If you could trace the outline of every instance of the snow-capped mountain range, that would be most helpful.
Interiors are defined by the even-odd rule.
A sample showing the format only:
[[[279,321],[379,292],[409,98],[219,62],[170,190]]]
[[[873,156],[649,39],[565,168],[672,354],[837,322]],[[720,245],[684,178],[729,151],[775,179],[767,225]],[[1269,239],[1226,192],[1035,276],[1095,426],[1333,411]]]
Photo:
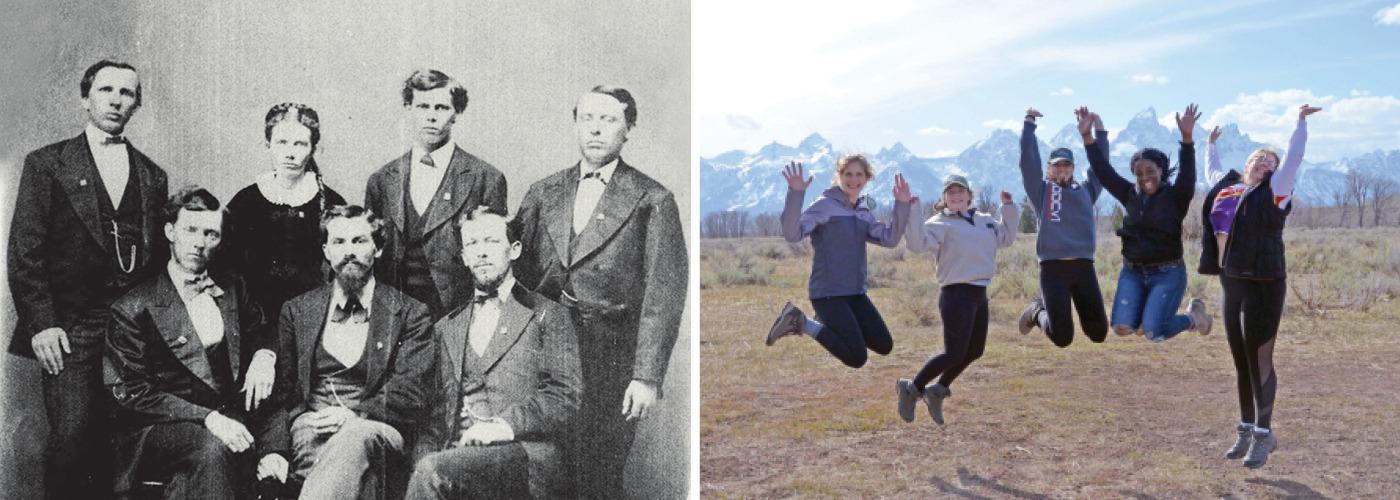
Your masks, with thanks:
[[[840,154],[828,140],[815,132],[793,147],[774,142],[753,153],[735,150],[700,160],[701,214],[727,210],[743,210],[753,213],[780,212],[787,188],[780,171],[791,161],[802,162],[814,180],[805,202],[810,202],[831,183],[835,161]],[[1019,131],[998,129],[955,156],[928,158],[916,156],[899,142],[868,155],[877,174],[865,191],[882,207],[892,203],[891,189],[895,173],[903,173],[915,194],[928,201],[937,197],[942,178],[949,173],[965,174],[975,190],[1008,191],[1019,201],[1024,195],[1019,167]],[[1296,191],[1299,200],[1311,204],[1329,205],[1332,190],[1343,183],[1347,172],[1353,169],[1400,182],[1400,150],[1376,152],[1328,163],[1303,162]],[[1179,148],[1177,130],[1162,125],[1155,110],[1150,107],[1134,116],[1125,127],[1110,135],[1110,159],[1116,170],[1130,180],[1129,157],[1141,147],[1155,147],[1172,157],[1174,166]],[[1076,178],[1083,179],[1088,170],[1088,162],[1075,125],[1068,124],[1055,131],[1042,121],[1037,133],[1042,162],[1054,147],[1067,147],[1075,152]],[[1247,155],[1266,145],[1250,139],[1233,124],[1224,125],[1217,146],[1224,168],[1242,170]],[[1210,132],[1198,125],[1194,133],[1200,188],[1204,190],[1205,146]],[[1106,192],[1099,201],[1099,210],[1108,211],[1115,202]],[[1271,145],[1283,155],[1285,145]]]

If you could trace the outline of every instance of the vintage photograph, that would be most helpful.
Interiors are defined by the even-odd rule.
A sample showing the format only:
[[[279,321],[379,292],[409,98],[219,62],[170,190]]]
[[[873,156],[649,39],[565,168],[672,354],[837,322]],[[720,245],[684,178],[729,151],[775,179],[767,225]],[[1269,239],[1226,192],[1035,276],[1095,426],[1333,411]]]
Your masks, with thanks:
[[[328,2],[108,3],[22,1],[4,9],[0,111],[0,252],[4,261],[0,306],[0,499],[192,499],[683,498],[690,494],[692,413],[691,248],[698,236],[692,219],[690,8],[688,1],[516,2]]]
[[[1400,218],[1395,210],[1400,178],[1400,7],[1395,0],[1318,3],[1300,1],[1148,2],[706,2],[695,5],[695,97],[700,223],[701,496],[720,498],[1396,498],[1400,426],[1395,359],[1400,353]]]

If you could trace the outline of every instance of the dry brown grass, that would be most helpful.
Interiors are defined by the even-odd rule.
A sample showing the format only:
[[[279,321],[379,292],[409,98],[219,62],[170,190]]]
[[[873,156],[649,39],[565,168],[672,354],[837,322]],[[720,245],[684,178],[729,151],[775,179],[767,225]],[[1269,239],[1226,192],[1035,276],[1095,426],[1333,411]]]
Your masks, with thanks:
[[[701,483],[704,497],[1217,498],[1394,498],[1400,482],[1400,406],[1397,402],[1400,308],[1394,298],[1400,290],[1400,230],[1289,230],[1291,291],[1276,350],[1279,386],[1274,425],[1281,446],[1264,469],[1255,472],[1219,457],[1232,441],[1237,412],[1233,369],[1222,328],[1204,338],[1190,332],[1161,345],[1111,334],[1106,344],[1092,344],[1081,334],[1068,349],[1057,349],[1038,331],[1022,338],[1012,324],[1022,305],[1038,288],[1033,235],[1024,235],[1001,258],[1001,270],[991,288],[993,322],[985,355],[958,380],[945,407],[947,426],[934,426],[921,405],[915,423],[905,424],[895,414],[894,380],[909,376],[942,346],[932,265],[926,256],[871,248],[884,283],[870,292],[894,333],[895,351],[856,370],[845,368],[811,340],[796,337],[765,349],[761,339],[782,301],[791,300],[810,311],[804,293],[810,258],[777,240],[702,241],[702,273],[749,256],[774,269],[764,285],[728,286],[713,282],[702,291],[701,348]],[[1117,238],[1101,233],[1097,264],[1105,297],[1111,300],[1119,264]],[[1189,295],[1203,294],[1214,313],[1220,298],[1218,282],[1192,272]]]

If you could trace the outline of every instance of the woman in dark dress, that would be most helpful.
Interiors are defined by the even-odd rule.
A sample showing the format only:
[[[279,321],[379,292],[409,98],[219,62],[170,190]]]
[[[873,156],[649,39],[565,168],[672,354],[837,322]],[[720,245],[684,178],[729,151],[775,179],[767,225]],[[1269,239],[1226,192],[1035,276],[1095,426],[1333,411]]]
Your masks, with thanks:
[[[274,330],[284,302],[327,282],[328,269],[324,260],[319,224],[322,212],[329,207],[346,204],[343,197],[324,185],[313,153],[320,139],[319,118],[314,109],[301,104],[283,103],[272,107],[265,117],[265,137],[272,169],[258,176],[256,182],[239,191],[228,204],[229,221],[224,258],[231,270],[242,276],[250,293],[261,307]],[[247,406],[254,407],[271,392],[273,376],[272,359],[253,359],[244,388]]]

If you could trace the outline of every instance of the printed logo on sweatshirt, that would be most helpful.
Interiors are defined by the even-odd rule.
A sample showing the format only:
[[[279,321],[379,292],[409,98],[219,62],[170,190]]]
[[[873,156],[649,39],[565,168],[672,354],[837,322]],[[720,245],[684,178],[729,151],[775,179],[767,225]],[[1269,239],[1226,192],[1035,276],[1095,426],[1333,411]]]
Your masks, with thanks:
[[[1047,198],[1048,210],[1049,217],[1048,218],[1050,222],[1061,222],[1060,215],[1062,207],[1062,188],[1054,182],[1047,183],[1051,189]]]

